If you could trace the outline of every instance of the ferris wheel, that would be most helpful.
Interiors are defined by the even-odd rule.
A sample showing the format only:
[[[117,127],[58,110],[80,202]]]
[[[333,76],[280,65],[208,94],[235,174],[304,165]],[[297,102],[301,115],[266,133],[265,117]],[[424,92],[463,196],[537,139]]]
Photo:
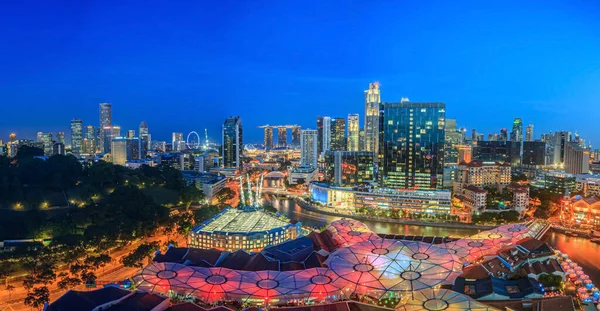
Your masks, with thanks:
[[[190,149],[196,149],[200,148],[200,137],[198,133],[194,131],[192,131],[187,135],[186,144],[187,148]]]

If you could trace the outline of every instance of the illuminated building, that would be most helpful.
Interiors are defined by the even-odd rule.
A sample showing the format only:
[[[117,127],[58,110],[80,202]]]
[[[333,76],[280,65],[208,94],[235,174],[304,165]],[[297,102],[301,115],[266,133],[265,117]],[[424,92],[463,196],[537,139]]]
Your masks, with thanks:
[[[9,137],[9,143],[12,143],[16,141],[16,135],[15,133],[11,133]]]
[[[318,148],[317,130],[306,130],[302,130],[301,135],[300,144],[301,154],[301,158],[300,156],[302,166],[312,166],[313,168],[317,168],[318,154],[317,152]]]
[[[100,103],[100,121],[99,125],[100,133],[98,141],[99,148],[101,153],[110,153],[110,148],[112,137],[106,137],[107,134],[113,134],[109,131],[112,127],[112,105],[109,103]]]
[[[463,205],[468,213],[475,214],[485,211],[486,203],[487,191],[482,188],[472,185],[464,187],[461,192],[456,194],[455,196]]]
[[[200,172],[196,171],[182,171],[182,175],[184,180],[186,181],[188,185],[194,185],[198,189],[202,190],[208,201],[211,202],[217,193],[226,187],[227,177],[219,174],[207,173]]]
[[[111,149],[112,161],[113,164],[118,165],[124,166],[127,161],[127,139],[123,137],[115,137],[112,141]]]
[[[285,148],[287,145],[287,128],[285,127],[278,127],[277,129],[277,133],[278,147],[283,148]]]
[[[575,179],[576,185],[576,191],[582,191],[584,196],[595,196],[600,197],[600,175],[596,174],[578,174]]]
[[[456,181],[454,184],[454,191],[460,194],[465,187],[471,185],[479,187],[495,186],[500,189],[510,184],[511,182],[511,166],[505,163],[491,162],[485,162],[478,160],[474,160],[469,163],[462,162],[458,165],[458,169]]]
[[[380,119],[380,102],[381,104],[379,82],[369,83],[369,89],[365,91],[365,122],[364,120],[365,143],[364,150],[372,152],[375,154],[379,154],[379,139],[380,131],[379,127]]]
[[[472,147],[467,145],[458,145],[457,148],[458,155],[457,159],[457,163],[459,163],[463,162],[467,163],[471,162],[472,158]]]
[[[285,190],[285,181],[286,177],[285,174],[279,171],[272,171],[264,175],[263,184],[263,189],[276,190]]]
[[[292,135],[292,145],[296,147],[301,145],[300,144],[301,128],[300,126],[292,126],[292,131],[291,129]]]
[[[222,127],[222,158],[223,168],[229,168],[242,169],[243,144],[242,125],[241,117],[231,117],[227,118]]]
[[[576,175],[579,174],[585,174],[589,173],[590,150],[579,146],[576,142],[571,142],[566,144],[565,148],[565,152],[564,161],[565,172]]]
[[[566,173],[563,171],[549,171],[542,175],[535,177],[537,178],[530,183],[532,187],[540,189],[546,189],[556,194],[563,194],[566,190],[571,191],[575,190],[576,186],[576,179],[574,175]]]
[[[307,184],[313,181],[317,180],[319,170],[315,167],[311,165],[312,166],[295,166],[288,170],[288,183],[291,185],[297,185],[301,180],[303,184]]]
[[[545,152],[546,150],[546,146],[544,142],[540,141],[523,141],[523,146],[522,165],[529,166],[541,166],[545,165],[546,156]]]
[[[357,114],[349,114],[348,117],[348,127],[347,150],[350,151],[358,151],[360,150],[359,145],[359,115]]]
[[[63,132],[57,132],[56,135],[56,142],[58,143],[62,143],[64,146],[65,142],[65,133]]]
[[[150,144],[150,151],[162,152],[166,152],[166,142],[164,141],[151,141]]]
[[[508,141],[508,132],[506,128],[502,128],[500,131],[499,139],[500,141],[504,141],[504,142]]]
[[[556,165],[564,164],[567,145],[571,142],[571,133],[564,131],[557,131],[554,135],[554,154],[552,163]]]
[[[514,166],[520,165],[521,161],[520,152],[522,143],[513,141],[478,141],[476,146],[473,146],[472,151],[472,158],[476,160],[480,160],[484,162],[499,162],[508,163]]]
[[[346,150],[346,139],[345,135],[346,129],[345,118],[333,118],[331,122],[331,142],[329,150],[334,151],[341,151]]]
[[[135,136],[135,130],[127,130],[127,133],[126,138],[131,139],[129,138],[134,138]]]
[[[443,184],[445,124],[445,103],[415,103],[406,101],[398,103],[383,103],[383,135],[380,145],[383,155],[383,162],[379,169],[383,174],[382,184],[387,187],[402,188],[437,189],[441,189]]]
[[[513,123],[510,140],[514,142],[522,142],[523,140],[523,126],[521,118],[515,118]]]
[[[117,125],[113,125],[111,129],[111,134],[113,138],[116,137],[122,137],[121,134],[121,127]]]
[[[75,119],[71,121],[71,153],[77,157],[78,157],[82,154],[83,140],[83,127],[81,119]]]
[[[365,133],[363,128],[362,127],[359,131],[359,150],[365,150],[365,139],[364,135]]]
[[[534,141],[534,126],[533,124],[529,124],[526,128],[525,139],[525,141],[529,142]]]
[[[569,219],[577,220],[578,222],[590,224],[597,226],[600,226],[600,200],[594,196],[586,197],[581,196],[577,196],[573,196],[569,201],[563,203],[567,205],[565,206],[565,210],[571,218]]]
[[[179,132],[173,132],[172,135],[171,151],[182,151],[179,149],[181,145],[180,144],[183,140],[183,133]]]
[[[97,149],[96,140],[96,131],[94,127],[92,126],[86,126],[85,133],[85,138],[83,142],[83,153],[87,155],[93,155],[95,154]]]
[[[444,138],[445,145],[444,152],[444,164],[455,164],[459,163],[458,158],[458,146],[463,145],[463,133],[456,128],[456,119],[446,119]]]
[[[316,124],[317,134],[318,154],[321,154],[323,151],[323,144],[324,124],[324,118],[326,117],[321,116],[317,116]]]
[[[137,160],[141,159],[141,143],[139,138],[137,137],[133,137],[129,138],[128,136],[127,141],[127,160]]]
[[[65,145],[62,143],[57,142],[53,144],[52,149],[52,155],[65,155]]]
[[[323,124],[322,129],[322,143],[321,152],[323,152],[327,151],[331,149],[331,118],[326,116],[327,117],[323,117],[322,124]]]
[[[271,127],[264,127],[264,145],[266,150],[268,151],[272,149],[273,149],[273,128]]]
[[[189,238],[190,246],[195,248],[210,249],[215,249],[223,251],[234,251],[241,249],[251,252],[258,252],[267,246],[279,244],[291,239],[295,239],[300,234],[301,223],[294,224],[284,221],[261,210],[254,208],[248,207],[244,209],[226,209],[217,215],[191,230]]]
[[[139,126],[139,134],[141,149],[140,147],[141,158],[145,158],[150,148],[150,142],[151,140],[147,124],[143,121],[142,121]]]
[[[38,139],[42,139],[39,141],[43,144],[44,155],[48,156],[52,155],[53,147],[52,133],[44,133],[38,133]],[[41,134],[41,138],[40,135],[40,134]]]
[[[364,151],[329,151],[325,153],[325,179],[333,183],[334,185],[346,187],[364,183],[369,183],[374,181],[374,173],[373,168],[374,156],[372,152]]]

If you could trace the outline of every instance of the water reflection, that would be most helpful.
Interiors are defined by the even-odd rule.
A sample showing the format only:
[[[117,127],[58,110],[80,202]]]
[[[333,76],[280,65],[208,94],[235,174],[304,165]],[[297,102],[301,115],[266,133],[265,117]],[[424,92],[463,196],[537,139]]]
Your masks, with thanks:
[[[594,283],[600,285],[600,245],[593,243],[586,239],[577,237],[571,237],[560,233],[550,232],[544,237],[544,241],[555,248],[568,254],[570,258],[582,266],[584,270],[590,277]],[[375,232],[379,233],[403,235],[436,236],[447,236],[460,237],[469,236],[478,233],[478,229],[459,229],[423,226],[419,226],[368,221],[362,221]],[[273,206],[281,213],[286,215],[292,220],[301,221],[303,225],[318,228],[342,217],[330,216],[305,210],[290,200],[272,200]]]

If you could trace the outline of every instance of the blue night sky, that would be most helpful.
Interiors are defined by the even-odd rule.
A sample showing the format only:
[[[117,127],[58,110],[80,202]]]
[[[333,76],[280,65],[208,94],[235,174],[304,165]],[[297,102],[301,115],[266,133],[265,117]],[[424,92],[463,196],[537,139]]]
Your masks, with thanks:
[[[229,115],[240,115],[243,120],[246,142],[262,142],[261,124],[297,124],[314,129],[316,115],[345,116],[349,113],[364,115],[364,91],[370,81],[380,81],[383,101],[399,101],[402,96],[415,101],[441,101],[447,103],[447,118],[457,118],[460,126],[487,134],[512,125],[513,117],[522,117],[525,125],[534,122],[536,138],[545,132],[563,129],[579,133],[598,147],[600,143],[600,2],[594,0],[540,1],[201,1],[4,1],[0,6],[0,100],[3,108],[0,124],[0,138],[6,140],[10,132],[16,132],[19,138],[35,138],[35,132],[69,131],[70,119],[82,118],[84,125],[99,126],[98,102],[113,102],[113,123],[126,129],[136,129],[142,120],[147,121],[154,140],[169,140],[173,131],[186,132],[208,128],[211,139],[220,139],[221,122]]]

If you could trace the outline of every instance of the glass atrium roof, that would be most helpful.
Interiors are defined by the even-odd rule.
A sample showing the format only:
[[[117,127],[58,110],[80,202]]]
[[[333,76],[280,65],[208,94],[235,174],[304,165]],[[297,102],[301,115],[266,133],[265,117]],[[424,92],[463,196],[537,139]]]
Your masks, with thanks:
[[[425,290],[414,292],[411,299],[401,301],[396,308],[396,311],[435,311],[439,310],[456,311],[462,311],[466,310],[477,311],[493,311],[498,309],[491,307],[474,300],[467,296],[450,290],[442,289],[425,289]]]

